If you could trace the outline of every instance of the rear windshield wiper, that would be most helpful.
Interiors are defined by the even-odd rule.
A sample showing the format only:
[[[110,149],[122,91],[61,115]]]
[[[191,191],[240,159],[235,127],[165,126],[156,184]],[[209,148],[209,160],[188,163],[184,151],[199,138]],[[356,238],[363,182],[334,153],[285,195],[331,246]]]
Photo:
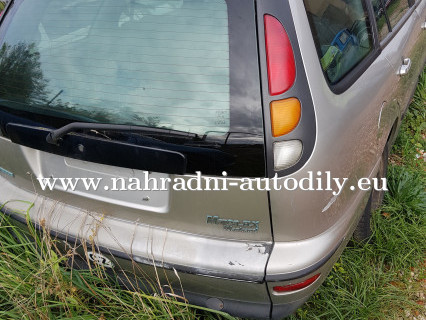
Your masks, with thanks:
[[[210,173],[223,172],[235,162],[235,156],[215,148],[175,144],[162,141],[151,137],[153,132],[162,135],[168,135],[185,139],[198,140],[203,141],[204,136],[170,129],[94,123],[72,123],[61,128],[54,130],[35,124],[30,125],[13,122],[7,122],[5,133],[12,142],[31,148],[66,157],[97,163],[126,168],[172,174],[184,174],[188,172],[200,171]],[[97,130],[102,131],[141,132],[141,137],[124,141],[96,137],[90,134],[67,134],[68,132],[91,130],[98,134]],[[101,135],[109,138],[106,134]]]
[[[15,101],[6,100],[0,98],[0,107],[4,108],[8,110],[22,112],[30,114],[35,114],[44,116],[48,117],[63,118],[69,121],[85,121],[89,122],[94,120],[90,118],[82,115],[73,114],[53,107],[49,107],[49,105],[45,104],[31,104]]]
[[[170,135],[177,136],[185,138],[196,138],[199,136],[196,134],[177,130],[161,128],[148,127],[129,125],[108,124],[94,123],[77,122],[73,122],[58,129],[53,130],[46,136],[46,141],[51,144],[58,145],[59,141],[67,134],[72,132],[88,130],[103,131],[127,132],[140,133],[154,133]]]
[[[186,173],[187,165],[187,159],[185,155],[177,150],[167,149],[152,144],[148,146],[125,142],[102,139],[88,135],[69,135],[56,145],[47,142],[45,137],[51,134],[51,129],[38,126],[15,123],[10,122],[6,124],[6,133],[12,142],[18,144],[31,148],[58,155],[75,159],[108,165],[133,169],[166,173],[171,174],[182,174]]]

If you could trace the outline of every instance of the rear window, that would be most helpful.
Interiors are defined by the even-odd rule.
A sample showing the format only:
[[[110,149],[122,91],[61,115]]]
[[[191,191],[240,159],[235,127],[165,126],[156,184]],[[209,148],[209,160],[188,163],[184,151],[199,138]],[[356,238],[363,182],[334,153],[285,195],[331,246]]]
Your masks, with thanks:
[[[313,0],[304,0],[313,35],[316,45],[322,68],[328,79],[334,85],[347,74],[363,60],[373,48],[373,42],[367,10],[364,1],[360,0],[327,0],[323,1]]]
[[[122,124],[167,129],[154,131],[143,127],[144,133],[109,133],[101,137],[145,146],[149,137],[151,146],[183,153],[187,159],[187,171],[221,175],[224,170],[231,176],[265,176],[264,149],[264,136],[254,1],[240,0],[78,0],[71,1],[55,0],[14,0],[0,24],[0,125],[3,133],[7,134],[6,126],[7,122],[24,123],[31,121],[35,127],[58,128],[73,122],[92,122]],[[85,131],[84,135],[97,135],[92,131]],[[176,130],[184,134],[177,137]]]
[[[46,105],[52,109],[102,122],[153,126],[203,134],[208,131],[228,132],[230,123],[230,84],[228,18],[227,7],[225,0],[194,1],[182,0],[145,0],[123,1],[79,0],[74,1],[52,0],[23,1],[1,42],[1,60],[3,64],[12,59],[19,68],[2,69],[1,79],[7,79],[0,87],[0,98],[31,104]]]

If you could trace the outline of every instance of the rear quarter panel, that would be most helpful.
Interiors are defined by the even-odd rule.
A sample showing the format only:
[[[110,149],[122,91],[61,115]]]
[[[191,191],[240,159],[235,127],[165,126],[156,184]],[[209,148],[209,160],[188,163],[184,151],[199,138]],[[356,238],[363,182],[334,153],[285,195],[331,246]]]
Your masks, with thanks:
[[[312,95],[314,101],[318,131],[315,149],[310,159],[303,169],[286,178],[301,179],[307,177],[307,172],[312,171],[315,177],[320,170],[323,176],[329,170],[332,177],[349,179],[340,195],[335,196],[332,191],[271,191],[271,198],[272,219],[274,226],[274,237],[276,241],[292,241],[312,238],[325,232],[340,221],[346,220],[353,215],[348,209],[361,193],[357,190],[351,191],[348,186],[355,186],[359,178],[372,176],[374,167],[381,152],[377,138],[379,131],[379,121],[382,104],[386,99],[389,89],[387,75],[391,72],[391,68],[385,56],[380,55],[352,86],[340,95],[334,94],[330,89],[324,77],[316,51],[305,9],[302,1],[290,1],[300,48],[311,92],[305,92]],[[337,191],[335,184],[332,188]]]

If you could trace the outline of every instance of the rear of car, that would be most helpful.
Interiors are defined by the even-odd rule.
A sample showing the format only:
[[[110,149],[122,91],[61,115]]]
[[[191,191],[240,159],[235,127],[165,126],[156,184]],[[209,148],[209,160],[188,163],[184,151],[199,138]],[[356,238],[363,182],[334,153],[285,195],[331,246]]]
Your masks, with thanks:
[[[167,181],[160,191],[150,191],[161,178],[189,180],[198,171],[207,176],[221,176],[225,170],[230,177],[259,177],[265,175],[262,109],[257,52],[254,2],[228,5],[225,1],[174,1],[13,1],[1,23],[1,73],[0,96],[3,152],[1,156],[2,177],[1,201],[9,212],[25,211],[13,199],[35,203],[29,214],[35,223],[42,221],[61,238],[94,239],[102,251],[142,263],[144,271],[154,277],[154,266],[178,270],[187,297],[193,291],[200,295],[200,303],[213,296],[226,300],[238,298],[245,303],[257,302],[266,307],[258,313],[269,314],[270,304],[264,280],[264,270],[272,242],[267,192],[242,192],[235,186],[228,191],[175,191]],[[54,145],[46,141],[48,132],[74,122],[119,125],[142,129],[138,131],[90,130],[68,134]],[[82,185],[67,191],[60,185],[43,191],[36,178],[103,178],[95,191]],[[229,289],[238,280],[241,295],[231,294]],[[208,216],[231,220],[227,226]],[[215,293],[211,292],[213,277],[218,278]],[[238,20],[241,16],[243,23],[227,23]],[[170,279],[178,280],[172,271]],[[166,279],[161,279],[161,284],[168,285]]]
[[[109,0],[41,1],[16,0],[9,3],[0,21],[0,183],[2,211],[24,224],[27,213],[34,223],[48,228],[54,235],[68,243],[95,242],[98,249],[89,258],[115,270],[126,279],[129,271],[184,291],[185,296],[190,302],[243,317],[276,318],[289,314],[306,301],[324,279],[352,234],[370,196],[369,192],[349,189],[362,177],[374,177],[385,145],[396,131],[403,110],[390,102],[389,88],[397,86],[391,46],[412,49],[419,34],[419,21],[424,18],[424,4],[420,1],[407,3],[399,28],[413,31],[403,45],[393,44],[393,39],[380,40],[378,31],[386,8],[362,0],[342,1],[163,0],[113,1]],[[341,192],[326,187],[315,190],[270,190],[261,187],[246,192],[242,186],[248,180],[256,184],[261,178],[282,185],[286,179],[301,181],[311,173],[317,178],[326,173],[349,179]],[[423,52],[414,62],[411,80],[424,62]],[[396,36],[389,21],[388,38]],[[200,174],[215,181],[206,179],[196,185]],[[46,181],[56,182],[50,189]]]

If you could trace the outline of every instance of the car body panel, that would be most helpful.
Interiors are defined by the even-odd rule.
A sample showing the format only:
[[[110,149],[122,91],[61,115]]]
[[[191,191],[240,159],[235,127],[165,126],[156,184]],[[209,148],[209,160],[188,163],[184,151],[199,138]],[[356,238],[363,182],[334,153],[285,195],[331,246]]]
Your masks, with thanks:
[[[94,239],[99,246],[112,250],[120,251],[129,256],[132,255],[137,262],[148,264],[173,266],[176,270],[212,276],[258,282],[262,282],[264,277],[264,268],[272,246],[272,241],[238,241],[234,239],[228,240],[203,236],[165,228],[160,228],[144,223],[142,219],[131,223],[127,220],[102,213],[71,206],[53,199],[15,185],[8,181],[4,177],[0,177],[3,186],[0,200],[4,205],[4,209],[15,213],[19,213],[24,217],[28,213],[31,220],[39,224],[43,221],[43,224],[46,228],[74,238],[83,239]]]
[[[382,53],[388,60],[391,66],[391,72],[387,75],[391,82],[388,87],[390,88],[388,101],[398,104],[401,115],[403,114],[408,105],[413,93],[417,80],[417,76],[420,72],[425,61],[425,57],[424,32],[422,32],[421,25],[425,18],[424,1],[417,1],[416,5],[409,10],[408,17],[402,18],[394,28],[394,29],[383,41],[384,47]],[[407,75],[400,76],[398,73],[405,58],[410,58],[412,65],[411,69]],[[413,47],[417,44],[416,48]]]
[[[271,241],[271,237],[269,213],[264,209],[268,207],[267,191],[244,192],[237,187],[229,187],[229,191],[160,191],[163,195],[157,199],[153,197],[152,193],[145,193],[141,191],[126,191],[132,194],[127,196],[125,191],[122,196],[116,195],[116,191],[104,191],[104,185],[100,185],[97,192],[80,190],[73,191],[53,190],[42,190],[36,179],[54,177],[74,178],[91,177],[102,178],[108,182],[111,177],[120,178],[138,178],[143,182],[144,176],[141,171],[134,170],[89,163],[74,159],[66,158],[17,145],[4,138],[0,138],[0,144],[6,152],[0,155],[1,167],[14,173],[13,183],[24,189],[31,190],[36,189],[38,194],[74,206],[79,205],[84,210],[100,212],[106,215],[134,223],[138,221],[154,226],[159,226],[173,230],[219,238],[240,239],[250,241]],[[207,216],[216,216],[237,220],[260,220],[257,232],[231,232],[218,225],[207,224]],[[151,198],[150,202],[157,201],[156,205],[146,205],[147,201],[142,200],[147,196]],[[181,176],[186,181],[196,176]],[[191,202],[188,206],[188,193],[191,193]],[[169,175],[154,174],[152,178]],[[198,223],[197,232],[193,230]]]
[[[310,88],[315,107],[318,130],[317,139],[314,151],[308,163],[300,170],[287,178],[294,178],[298,180],[307,177],[307,172],[311,171],[317,178],[317,172],[321,171],[324,176],[328,170],[333,178],[349,178],[346,186],[340,195],[334,196],[332,191],[286,191],[285,197],[278,191],[271,191],[271,212],[274,229],[274,240],[278,242],[283,241],[294,241],[312,238],[319,235],[328,230],[340,220],[344,220],[354,215],[347,210],[353,203],[358,203],[357,195],[361,191],[352,191],[347,187],[355,185],[358,179],[370,176],[380,153],[377,138],[379,117],[382,104],[388,94],[388,90],[382,83],[388,81],[383,70],[390,72],[389,64],[384,56],[379,56],[357,81],[344,93],[337,95],[331,91],[323,74],[312,38],[305,31],[309,26],[303,3],[294,1],[290,2],[293,15],[300,17],[294,22],[306,70]]]

